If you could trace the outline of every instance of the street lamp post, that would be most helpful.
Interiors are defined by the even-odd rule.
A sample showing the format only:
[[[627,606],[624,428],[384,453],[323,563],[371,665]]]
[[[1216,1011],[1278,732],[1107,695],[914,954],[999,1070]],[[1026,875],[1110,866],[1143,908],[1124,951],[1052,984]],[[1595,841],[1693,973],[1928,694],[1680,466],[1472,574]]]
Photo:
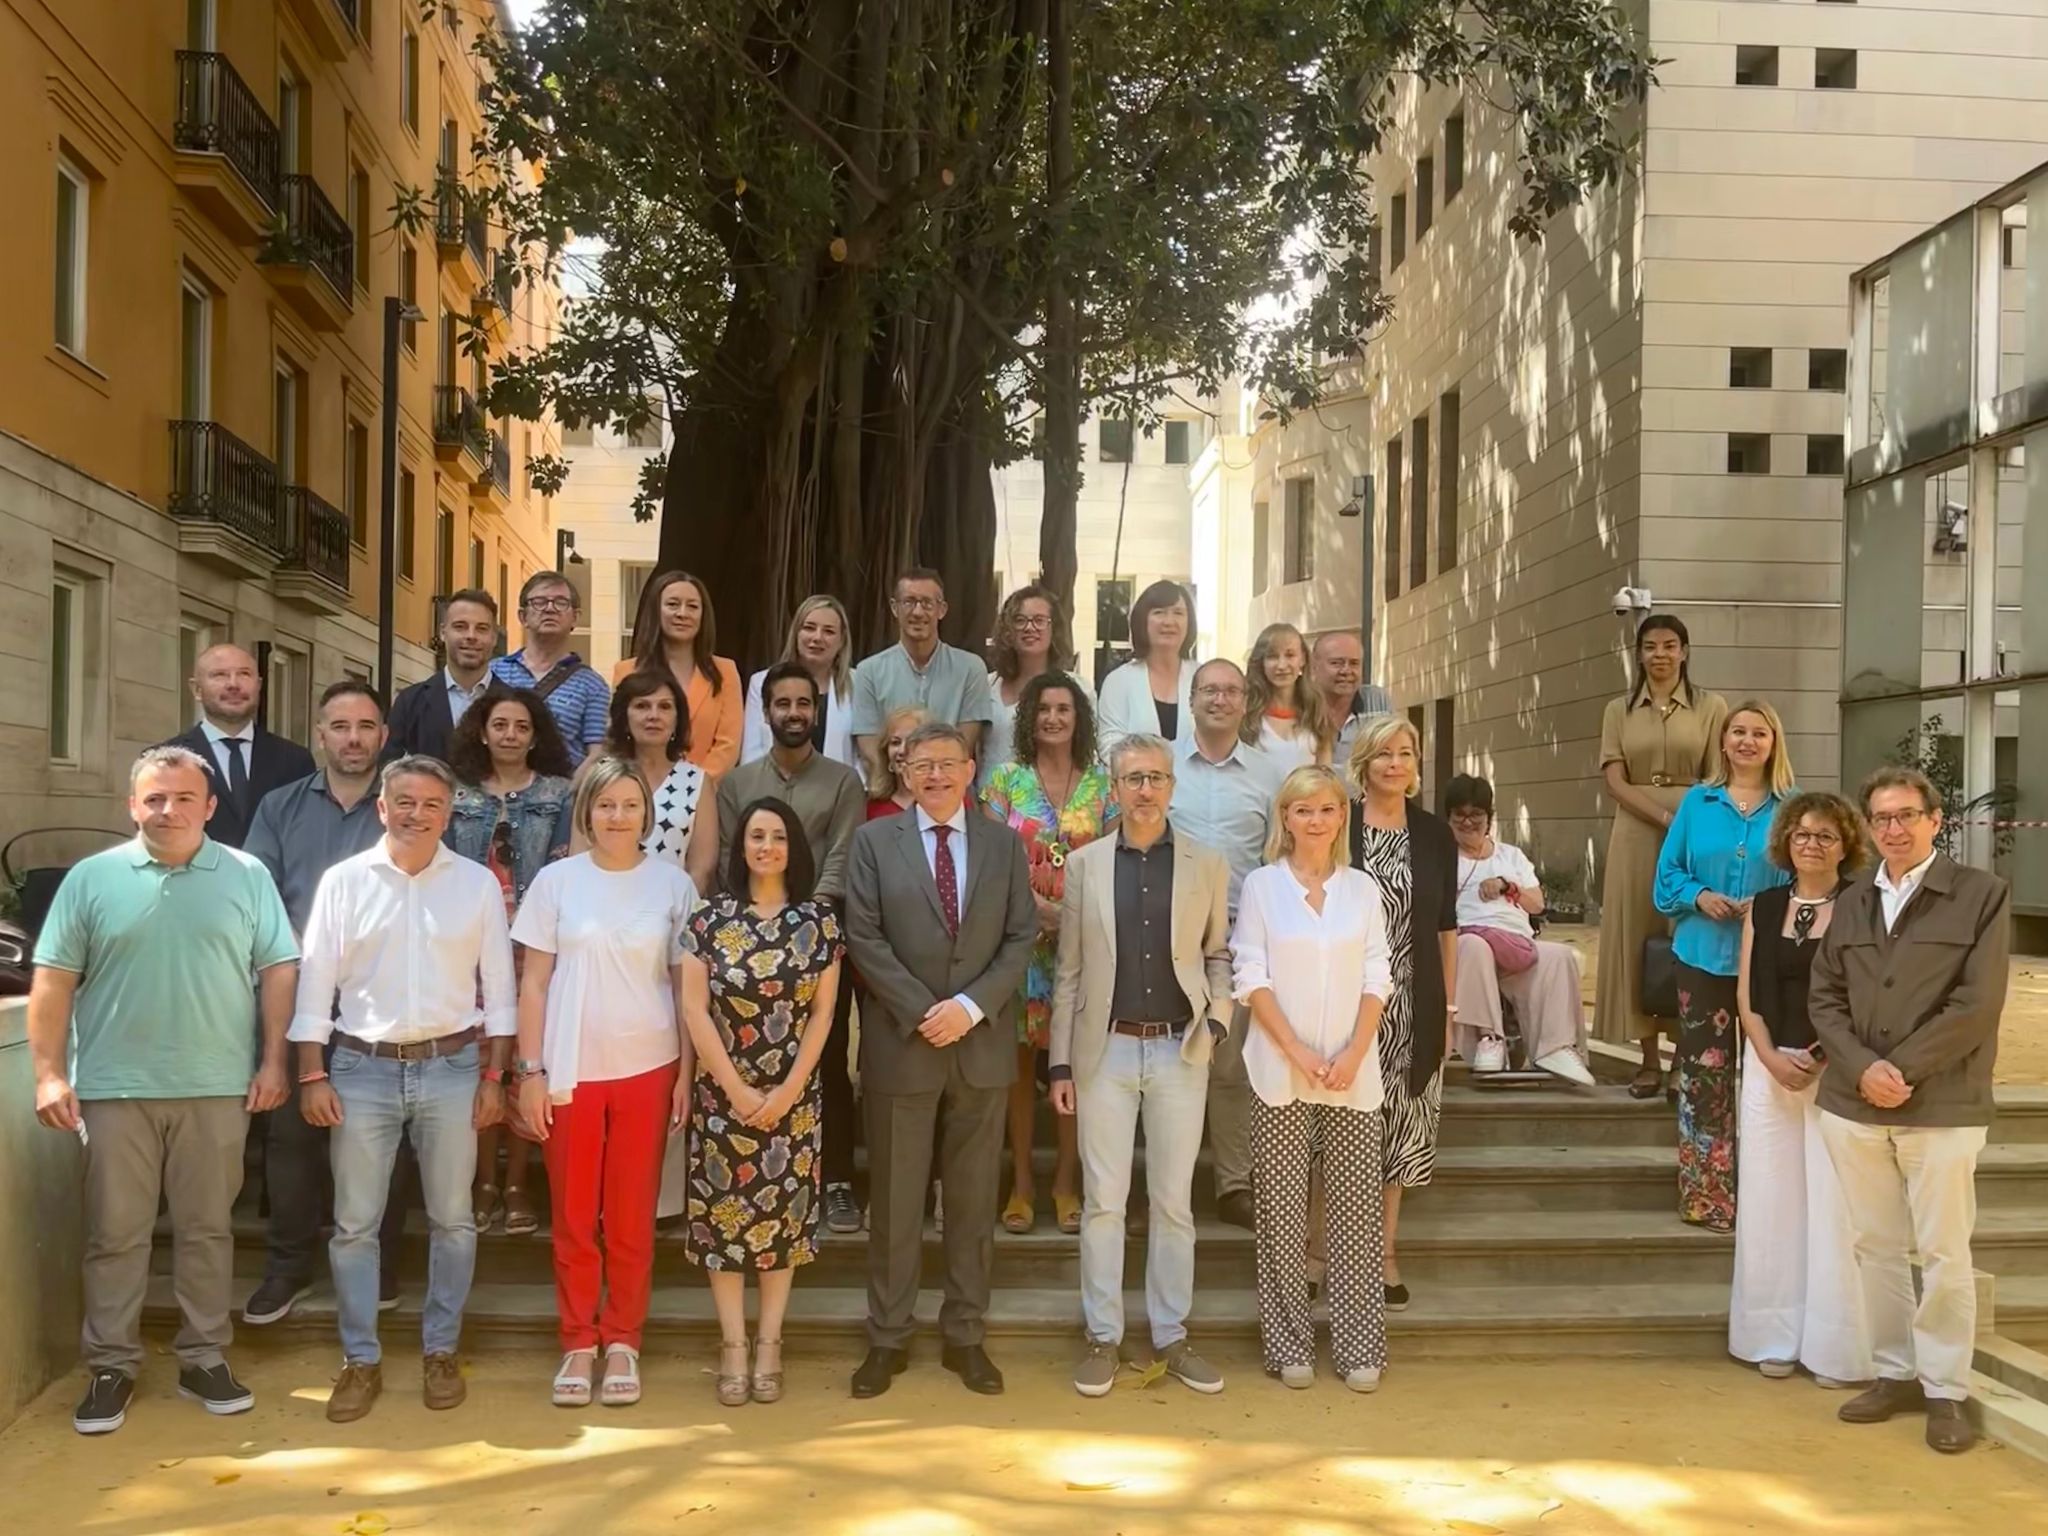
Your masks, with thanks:
[[[380,496],[380,552],[378,582],[378,648],[376,679],[387,712],[395,696],[394,659],[397,516],[398,390],[399,350],[402,322],[422,320],[421,311],[393,295],[384,302],[382,429],[382,466]]]

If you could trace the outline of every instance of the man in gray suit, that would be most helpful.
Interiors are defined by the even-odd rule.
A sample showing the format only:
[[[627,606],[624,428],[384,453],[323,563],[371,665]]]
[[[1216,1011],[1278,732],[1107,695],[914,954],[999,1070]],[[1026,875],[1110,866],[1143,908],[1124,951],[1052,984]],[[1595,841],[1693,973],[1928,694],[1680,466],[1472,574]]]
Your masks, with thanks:
[[[871,1170],[868,1322],[870,1350],[851,1380],[853,1397],[878,1397],[906,1366],[922,1257],[924,1198],[937,1139],[944,1206],[945,1297],[940,1316],[943,1363],[977,1393],[1001,1393],[1004,1379],[983,1350],[1005,1108],[1016,1067],[1015,1010],[1038,924],[1023,844],[1010,830],[965,805],[975,766],[973,752],[959,728],[933,722],[914,731],[905,747],[905,776],[917,802],[907,813],[861,826],[851,843],[846,898],[848,948],[868,989],[862,1008],[861,1064]]]

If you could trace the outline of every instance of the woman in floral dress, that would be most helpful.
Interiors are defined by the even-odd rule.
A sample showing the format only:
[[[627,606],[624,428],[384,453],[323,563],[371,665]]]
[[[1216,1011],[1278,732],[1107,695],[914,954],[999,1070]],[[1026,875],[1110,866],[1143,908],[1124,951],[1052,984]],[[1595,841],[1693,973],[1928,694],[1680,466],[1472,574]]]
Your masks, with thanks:
[[[799,817],[779,799],[758,799],[740,814],[725,875],[726,892],[699,906],[688,925],[683,973],[683,1011],[699,1063],[689,1116],[686,1251],[706,1272],[723,1333],[716,1392],[724,1405],[773,1401],[782,1394],[782,1323],[796,1266],[815,1258],[822,1187],[820,1062],[831,1027],[843,948],[838,921],[827,905],[812,900],[816,866]],[[750,1369],[743,1278],[751,1270],[759,1277],[759,1325]]]
[[[1040,927],[1027,974],[1019,1023],[1019,1072],[1010,1094],[1008,1118],[1013,1169],[1013,1192],[1001,1218],[1006,1231],[1027,1232],[1035,1222],[1032,1146],[1036,1096],[1044,1070],[1039,1063],[1048,1045],[1065,859],[1075,849],[1104,834],[1116,816],[1109,777],[1096,759],[1093,710],[1083,690],[1063,672],[1043,672],[1029,681],[1019,695],[1014,724],[1014,760],[992,770],[981,795],[989,815],[1016,830],[1027,846]],[[1076,1130],[1072,1116],[1058,1116],[1053,1198],[1060,1230],[1078,1232],[1081,1208]]]

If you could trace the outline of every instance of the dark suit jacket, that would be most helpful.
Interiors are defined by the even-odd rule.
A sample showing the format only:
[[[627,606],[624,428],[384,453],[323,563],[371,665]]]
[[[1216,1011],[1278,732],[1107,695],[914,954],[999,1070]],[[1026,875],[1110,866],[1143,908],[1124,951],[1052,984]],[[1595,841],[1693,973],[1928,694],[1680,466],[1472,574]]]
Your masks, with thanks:
[[[255,732],[250,752],[248,797],[244,805],[236,806],[212,748],[199,723],[161,745],[183,747],[196,753],[206,764],[217,804],[205,830],[214,841],[238,849],[244,845],[259,802],[272,790],[313,774],[316,764],[306,748],[259,727]]]
[[[1038,925],[1024,846],[1016,834],[970,806],[966,815],[967,877],[959,936],[949,937],[913,808],[900,815],[866,823],[853,836],[848,863],[846,930],[849,948],[866,987],[861,1047],[863,1083],[875,1092],[909,1094],[937,1091],[947,1083],[950,1052],[970,1087],[1003,1088],[1015,1079],[1017,1052],[1015,1014]],[[916,1030],[932,1005],[957,994],[971,996],[986,1018],[949,1048],[933,1047]]]
[[[1407,809],[1412,887],[1410,904],[1414,1046],[1409,1077],[1411,1089],[1421,1094],[1443,1063],[1446,1045],[1444,1026],[1449,1000],[1438,935],[1456,930],[1457,843],[1446,822],[1410,801]],[[1351,864],[1363,869],[1363,821],[1360,801],[1351,805]]]
[[[1817,1094],[1821,1109],[1845,1118],[1873,1124],[1935,1128],[1989,1125],[1993,1115],[1992,1081],[1998,1030],[2009,983],[2010,891],[2005,880],[1938,854],[1887,934],[1875,878],[1862,876],[1837,897],[1836,909],[1814,959],[1809,992],[1809,1015],[1829,1060]],[[1864,1072],[1878,1059],[1890,1060],[1914,1091],[1899,1109],[1880,1109],[1864,1100],[1857,1088]]]
[[[388,739],[385,755],[388,761],[410,754],[423,754],[446,760],[454,723],[448,699],[444,670],[437,668],[427,678],[402,690],[393,703],[388,720]]]

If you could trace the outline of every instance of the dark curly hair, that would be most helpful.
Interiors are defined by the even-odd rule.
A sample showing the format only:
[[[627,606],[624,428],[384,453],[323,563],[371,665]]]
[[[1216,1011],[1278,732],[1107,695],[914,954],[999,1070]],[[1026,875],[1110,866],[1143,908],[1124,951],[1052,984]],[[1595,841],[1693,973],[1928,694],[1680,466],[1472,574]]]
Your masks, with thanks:
[[[1823,791],[1806,791],[1794,795],[1783,803],[1774,817],[1767,839],[1767,857],[1774,866],[1786,870],[1794,870],[1791,854],[1791,834],[1809,814],[1831,823],[1840,840],[1842,877],[1852,874],[1870,859],[1871,849],[1862,818],[1852,804],[1840,795]]]
[[[1049,671],[1033,677],[1019,693],[1013,729],[1014,761],[1035,767],[1037,752],[1036,725],[1039,706],[1045,692],[1055,689],[1067,691],[1073,700],[1075,719],[1071,750],[1075,764],[1085,767],[1096,759],[1096,731],[1094,710],[1085,692],[1076,679],[1064,672]]]
[[[788,860],[784,878],[788,899],[792,902],[809,901],[815,890],[815,857],[800,817],[787,803],[777,797],[760,797],[748,804],[740,813],[733,829],[724,880],[726,891],[744,906],[750,900],[751,878],[746,858],[745,838],[748,825],[755,815],[764,812],[778,816],[784,825],[788,848]]]
[[[517,703],[527,711],[534,727],[526,762],[535,773],[567,778],[573,774],[573,765],[559,728],[545,700],[531,689],[513,688],[494,680],[466,711],[449,739],[448,763],[460,784],[476,787],[492,772],[492,760],[486,737],[486,726],[495,707],[508,702]]]
[[[687,746],[690,730],[689,710],[684,691],[663,663],[650,667],[638,667],[618,683],[610,700],[608,726],[601,750],[631,760],[636,753],[630,726],[630,706],[634,702],[664,689],[671,694],[676,704],[676,723],[666,750],[671,764],[681,757]]]

